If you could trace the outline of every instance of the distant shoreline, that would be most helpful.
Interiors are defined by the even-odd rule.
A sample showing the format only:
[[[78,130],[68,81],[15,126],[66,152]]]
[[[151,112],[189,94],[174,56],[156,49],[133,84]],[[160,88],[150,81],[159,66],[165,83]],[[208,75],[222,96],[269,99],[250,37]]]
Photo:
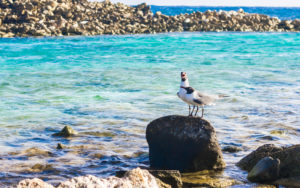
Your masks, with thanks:
[[[244,11],[248,13],[263,14],[267,15],[271,17],[277,17],[282,20],[289,20],[300,19],[300,7],[259,7],[231,6],[180,6],[164,6],[150,5],[151,7],[152,12],[155,13],[156,11],[160,11],[164,14],[169,15],[167,16],[177,15],[181,13],[192,13],[193,11],[198,12],[196,11],[204,12],[207,10],[226,11],[230,11],[232,10],[237,11],[242,8]]]
[[[224,8],[228,8],[232,7],[239,8],[256,8],[254,7],[263,8],[291,8],[300,9],[300,5],[299,7],[287,6],[242,6],[244,5],[238,6],[216,6],[200,5],[159,5],[149,4],[149,6],[153,6],[166,7],[207,7]],[[138,6],[136,5],[128,5],[131,6]]]
[[[218,11],[193,12],[189,14],[182,14],[171,16],[166,15],[159,11],[152,12],[150,6],[143,4],[133,7],[119,3],[114,4],[107,0],[103,2],[90,2],[86,0],[55,0],[39,1],[35,0],[17,1],[13,2],[7,0],[3,0],[0,4],[0,37],[6,38],[15,37],[30,37],[53,36],[67,36],[82,35],[86,36],[103,35],[116,35],[131,34],[154,33],[181,32],[187,31],[190,32],[221,32],[228,31],[251,32],[300,32],[300,19],[290,20],[281,20],[275,17],[271,17],[263,14],[247,13],[242,9],[235,11]]]

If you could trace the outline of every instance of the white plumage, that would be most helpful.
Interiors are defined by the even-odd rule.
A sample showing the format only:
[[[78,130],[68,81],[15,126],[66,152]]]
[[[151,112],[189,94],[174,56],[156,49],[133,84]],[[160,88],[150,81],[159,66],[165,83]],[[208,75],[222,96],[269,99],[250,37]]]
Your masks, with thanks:
[[[200,117],[203,117],[204,111],[204,106],[207,105],[213,105],[215,100],[220,98],[220,96],[215,96],[202,93],[190,87],[187,75],[185,72],[181,72],[181,81],[180,88],[177,94],[179,98],[180,98],[189,105],[189,116],[193,116],[193,113],[196,106],[197,109],[194,116],[196,116],[200,105],[202,108],[202,116]],[[190,111],[191,109],[190,105],[194,106],[193,107],[192,111]]]

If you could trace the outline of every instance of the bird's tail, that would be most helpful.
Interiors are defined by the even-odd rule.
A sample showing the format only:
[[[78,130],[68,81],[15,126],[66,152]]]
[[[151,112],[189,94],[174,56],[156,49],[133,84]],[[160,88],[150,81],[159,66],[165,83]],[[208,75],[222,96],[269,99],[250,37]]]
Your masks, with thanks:
[[[219,94],[218,97],[218,99],[222,99],[230,97],[228,96],[230,95],[220,94]]]

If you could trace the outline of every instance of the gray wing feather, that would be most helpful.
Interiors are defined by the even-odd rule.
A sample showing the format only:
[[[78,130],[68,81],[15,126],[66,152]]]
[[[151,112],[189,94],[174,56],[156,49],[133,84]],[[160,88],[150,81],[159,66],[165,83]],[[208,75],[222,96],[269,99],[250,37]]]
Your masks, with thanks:
[[[196,90],[198,99],[195,100],[199,100],[203,103],[201,104],[208,105],[209,105],[213,103],[216,99],[214,96],[212,96],[202,93],[198,91],[197,92]]]

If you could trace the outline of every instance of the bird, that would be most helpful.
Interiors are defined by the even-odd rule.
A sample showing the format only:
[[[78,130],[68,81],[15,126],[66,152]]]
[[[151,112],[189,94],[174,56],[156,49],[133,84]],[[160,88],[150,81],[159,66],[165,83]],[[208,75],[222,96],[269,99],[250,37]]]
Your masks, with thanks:
[[[179,90],[176,95],[186,103],[188,104],[189,108],[189,116],[193,116],[194,109],[196,108],[196,112],[195,112],[194,116],[197,116],[198,111],[200,105],[202,108],[202,114],[201,118],[203,118],[204,112],[204,106],[209,105],[213,105],[215,100],[218,99],[222,98],[222,96],[215,96],[202,93],[198,91],[191,87],[190,88],[188,77],[186,72],[181,72],[181,81]],[[191,106],[193,106],[192,112],[191,110]]]

